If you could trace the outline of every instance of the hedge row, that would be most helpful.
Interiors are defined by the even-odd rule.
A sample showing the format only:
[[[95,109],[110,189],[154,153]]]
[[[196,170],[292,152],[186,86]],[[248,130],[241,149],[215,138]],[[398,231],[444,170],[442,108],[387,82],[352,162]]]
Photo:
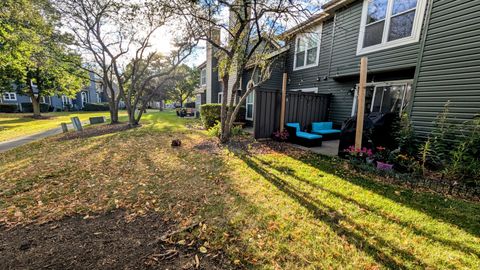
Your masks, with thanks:
[[[83,108],[84,111],[109,111],[109,107],[108,103],[86,103]]]
[[[45,112],[53,111],[54,109],[55,108],[46,103],[40,103],[40,112],[44,113]],[[32,103],[21,103],[22,112],[26,112],[30,113],[33,112],[33,107]]]
[[[201,119],[203,124],[206,129],[209,129],[214,126],[217,121],[220,122],[221,118],[221,104],[205,104],[201,106]],[[245,107],[242,106],[239,111],[236,118],[235,122],[244,122],[245,120]]]
[[[13,113],[19,110],[18,109],[18,108],[16,104],[0,104],[0,112],[5,113]]]

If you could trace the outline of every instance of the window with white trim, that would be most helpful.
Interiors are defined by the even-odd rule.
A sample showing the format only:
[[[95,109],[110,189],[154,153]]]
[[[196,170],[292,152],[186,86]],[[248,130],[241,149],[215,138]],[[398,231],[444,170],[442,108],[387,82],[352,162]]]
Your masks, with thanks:
[[[365,0],[363,8],[360,31],[357,50],[357,54],[362,54],[403,45],[419,41],[422,23],[426,5],[426,0]]]
[[[62,95],[61,97],[62,101],[62,105],[64,106],[73,104],[72,103],[72,102],[71,98],[67,97],[66,95]]]
[[[390,82],[382,82],[368,83],[366,87],[365,98],[365,113],[377,112],[382,113],[397,113],[400,115],[407,109],[411,102],[412,90],[412,81],[394,81]],[[357,114],[358,85],[355,94],[354,103],[352,107],[352,116]]]
[[[315,66],[318,66],[318,61],[320,48],[321,36],[321,30],[322,28],[321,25],[317,28],[312,30],[313,31],[297,35],[295,42],[294,69],[292,69],[297,70],[307,68]]]
[[[84,106],[88,103],[89,103],[88,97],[88,93],[86,92],[81,92],[82,104]]]
[[[14,92],[7,92],[3,93],[3,100],[8,101],[15,101],[17,100],[16,93]]]
[[[254,92],[252,92],[247,96],[246,101],[246,115],[245,119],[254,121],[253,120],[254,106]]]
[[[206,68],[203,68],[201,71],[200,81],[202,86],[206,85],[207,80],[206,77]]]
[[[223,92],[219,92],[218,95],[218,103],[222,103],[223,99]]]

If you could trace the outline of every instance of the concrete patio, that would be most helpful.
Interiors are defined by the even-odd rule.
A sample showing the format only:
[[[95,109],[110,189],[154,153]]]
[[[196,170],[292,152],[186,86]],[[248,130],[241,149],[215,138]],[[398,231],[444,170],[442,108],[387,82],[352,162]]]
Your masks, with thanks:
[[[322,146],[318,147],[310,147],[310,148],[294,144],[292,144],[292,145],[301,149],[328,156],[337,156],[338,154],[339,140],[327,140],[329,141],[324,141],[322,142]]]

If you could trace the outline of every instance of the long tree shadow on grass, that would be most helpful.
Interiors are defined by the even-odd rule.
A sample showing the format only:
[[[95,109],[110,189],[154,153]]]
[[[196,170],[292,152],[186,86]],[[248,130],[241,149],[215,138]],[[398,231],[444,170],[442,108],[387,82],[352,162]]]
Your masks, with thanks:
[[[480,258],[480,252],[477,250],[468,246],[463,242],[441,238],[431,233],[421,229],[412,222],[404,221],[397,218],[394,218],[383,213],[379,208],[368,205],[350,197],[348,197],[340,193],[327,188],[319,184],[298,176],[294,172],[290,167],[279,166],[255,157],[251,157],[266,166],[277,171],[288,175],[298,181],[308,185],[309,186],[327,193],[339,199],[350,203],[357,206],[362,209],[383,219],[387,220],[392,223],[395,223],[405,228],[408,228],[418,235],[428,238],[433,241],[439,242],[440,244],[449,246],[455,249],[468,253],[474,254]],[[476,244],[472,242],[469,244]]]
[[[420,267],[425,268],[426,264],[409,252],[393,246],[383,239],[375,238],[375,243],[368,242],[368,239],[373,237],[374,235],[348,217],[322,202],[312,197],[308,194],[299,190],[287,182],[258,165],[250,156],[237,153],[237,156],[245,162],[249,167],[262,176],[280,190],[313,213],[316,219],[325,223],[340,237],[345,236],[348,241],[358,249],[363,251],[373,258],[379,263],[389,268],[393,268],[397,269],[406,267],[397,258],[383,251],[382,249],[387,249],[391,251],[390,253],[400,256],[402,259],[407,260]],[[351,229],[345,226],[340,223],[346,223],[356,229]]]
[[[296,159],[306,164],[325,172],[339,177],[351,183],[415,210],[422,212],[441,222],[447,222],[460,228],[477,237],[480,236],[480,204],[465,201],[457,199],[453,199],[443,196],[427,192],[416,192],[410,189],[383,183],[349,172],[343,169],[339,169],[340,164],[338,160],[318,155],[310,154]],[[401,190],[401,196],[397,195],[399,190]]]

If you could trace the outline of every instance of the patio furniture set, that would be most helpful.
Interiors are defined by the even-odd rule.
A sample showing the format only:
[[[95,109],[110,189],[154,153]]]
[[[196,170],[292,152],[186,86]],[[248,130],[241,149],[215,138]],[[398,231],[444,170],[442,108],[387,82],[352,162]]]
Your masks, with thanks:
[[[313,122],[308,129],[302,130],[300,123],[286,123],[285,128],[289,134],[289,138],[288,140],[292,143],[301,145],[307,147],[314,147],[321,146],[323,140],[327,140],[338,139],[341,132],[341,130],[333,128],[333,122]]]

